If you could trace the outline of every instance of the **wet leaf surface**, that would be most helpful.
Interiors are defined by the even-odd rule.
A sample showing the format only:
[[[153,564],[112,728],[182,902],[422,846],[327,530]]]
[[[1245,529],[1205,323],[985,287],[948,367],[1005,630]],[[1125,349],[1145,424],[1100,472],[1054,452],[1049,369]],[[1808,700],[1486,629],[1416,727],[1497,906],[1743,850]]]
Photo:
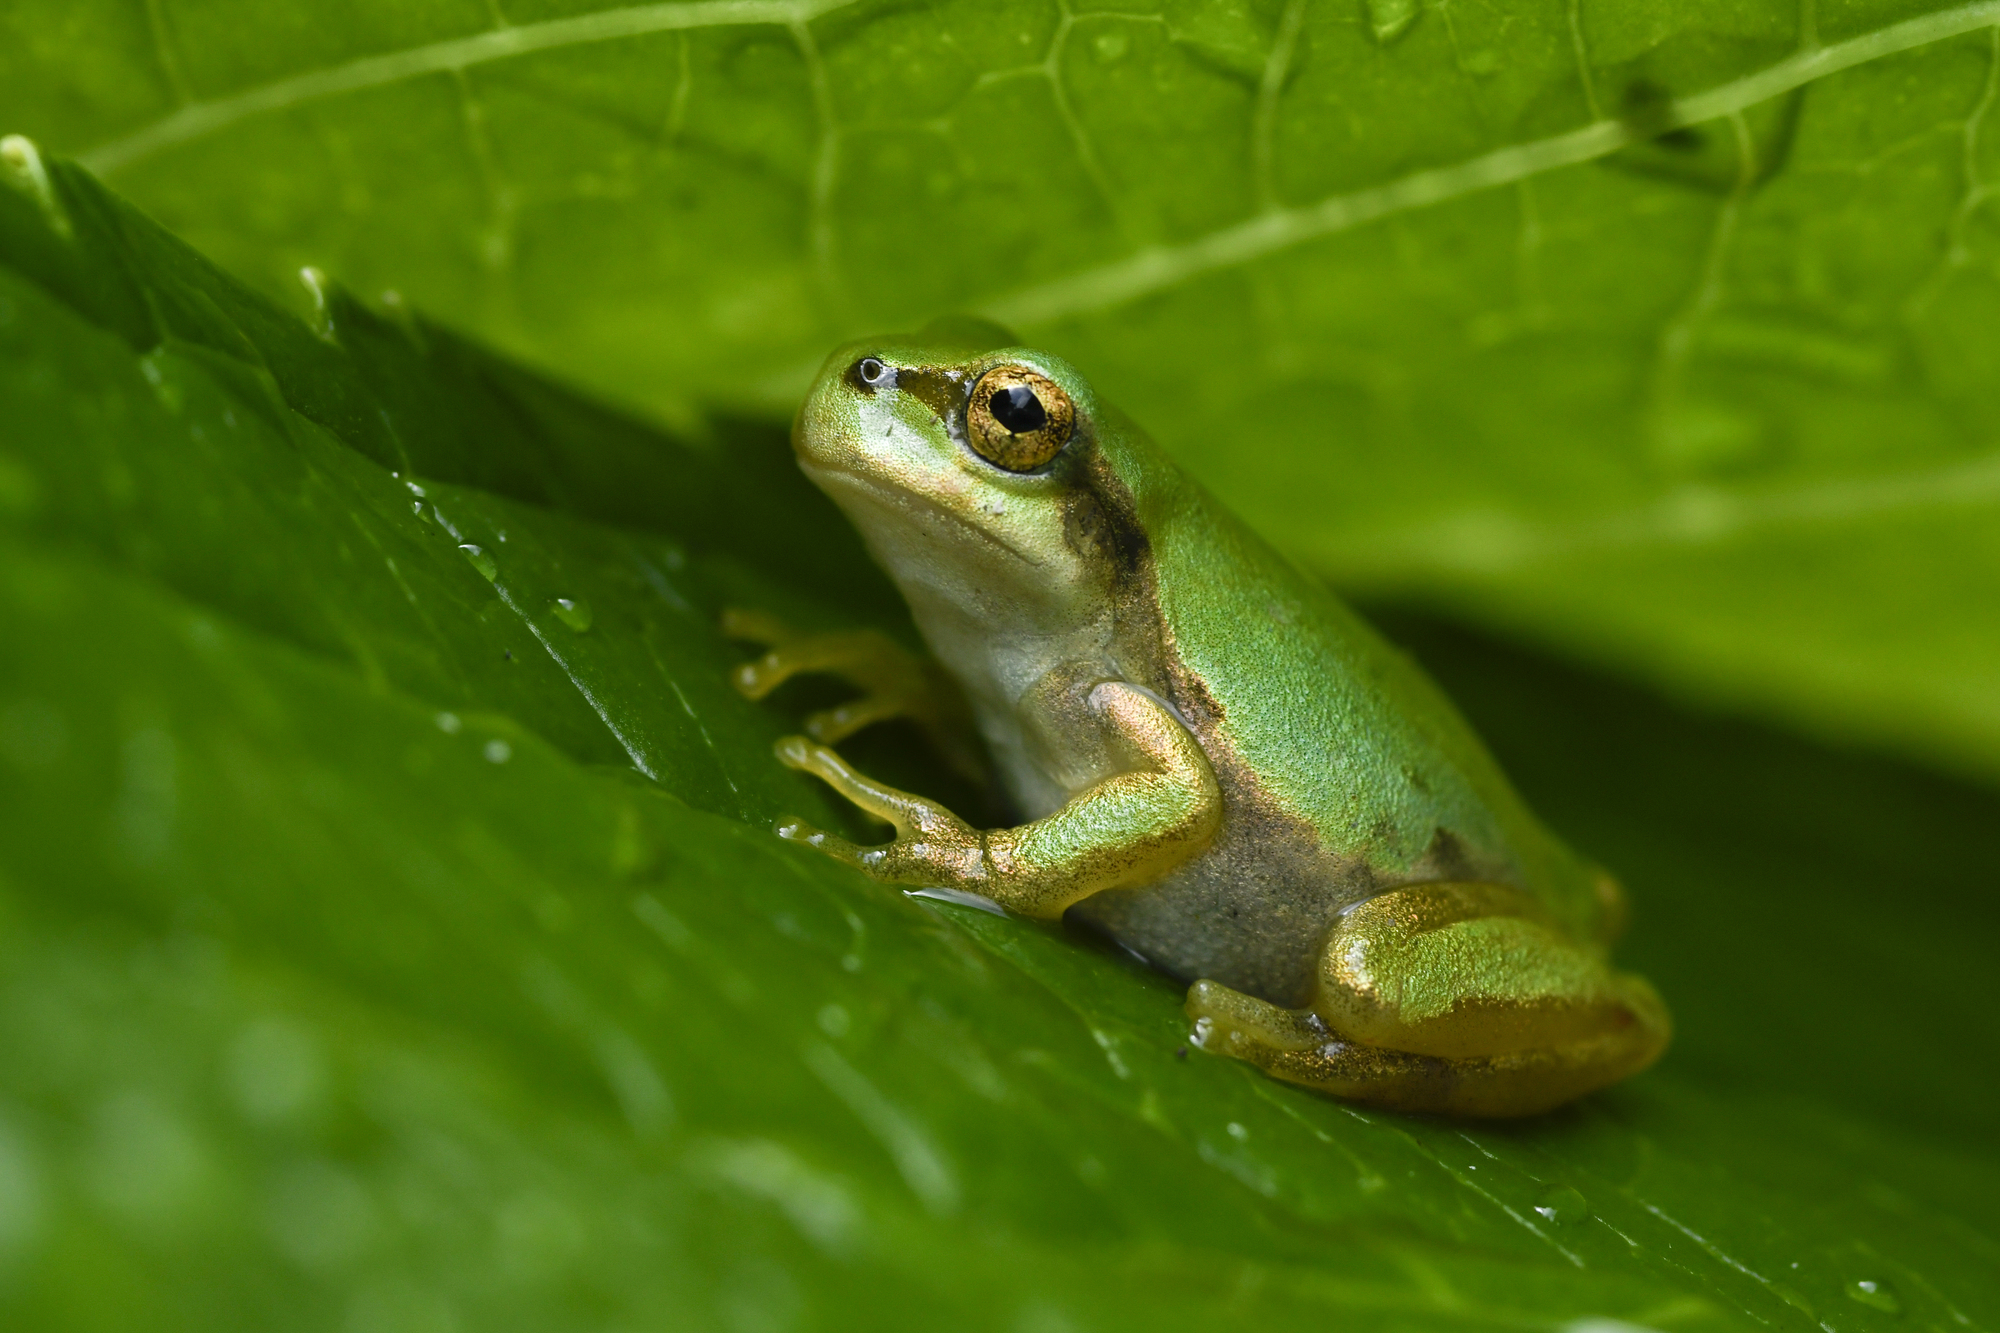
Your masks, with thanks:
[[[316,326],[277,312],[58,162],[50,213],[19,191],[0,196],[0,825],[0,1299],[17,1327],[575,1327],[1367,1327],[1990,1328],[2000,1321],[2000,1172],[1992,1158],[1991,793],[1707,717],[1419,618],[1389,622],[1462,700],[1545,815],[1628,879],[1640,912],[1626,955],[1671,997],[1681,1034],[1662,1067],[1566,1112],[1517,1126],[1468,1125],[1357,1111],[1187,1051],[1174,985],[1064,932],[896,894],[778,842],[767,829],[781,810],[831,817],[816,791],[765,758],[802,700],[752,707],[723,684],[742,652],[714,629],[722,605],[757,604],[810,623],[906,626],[836,518],[786,468],[782,435],[706,421],[672,437],[598,411],[415,318],[374,315],[330,289]],[[921,751],[881,737],[871,761],[933,781]]]
[[[1741,713],[1949,763],[1990,781],[2000,770],[2000,629],[1985,611],[2000,573],[2000,412],[1990,386],[2000,379],[2000,13],[1990,0],[1580,0],[1082,4],[1067,0],[743,0],[619,5],[587,0],[261,5],[235,0],[18,0],[0,20],[0,127],[74,155],[234,272],[289,298],[299,266],[315,264],[371,298],[386,291],[568,380],[681,423],[720,403],[781,418],[834,342],[976,308],[1071,358],[1258,527],[1348,589],[1437,606]]]

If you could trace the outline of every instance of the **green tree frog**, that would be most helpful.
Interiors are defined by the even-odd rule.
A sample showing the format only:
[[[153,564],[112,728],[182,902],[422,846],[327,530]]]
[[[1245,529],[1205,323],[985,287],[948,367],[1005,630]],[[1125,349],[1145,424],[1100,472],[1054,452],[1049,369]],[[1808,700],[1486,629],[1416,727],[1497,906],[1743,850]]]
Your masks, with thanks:
[[[736,614],[730,629],[771,649],[737,672],[737,686],[755,699],[802,670],[840,673],[866,692],[778,744],[778,757],[895,828],[893,842],[866,848],[792,820],[778,830],[887,882],[977,894],[1016,914],[1093,928],[1185,983],[1195,1046],[1337,1096],[1404,1110],[1505,1117],[1547,1109],[1648,1066],[1669,1040],[1669,1016],[1652,986],[1606,961],[1625,910],[1619,885],[1543,828],[1442,693],[1343,605],[1241,525],[1064,361],[973,320],[839,348],[812,384],[792,433],[803,471],[845,511],[902,592],[937,663],[918,662],[878,633],[793,636],[765,616]],[[830,745],[876,720],[908,715],[950,745],[967,713],[1024,823],[975,829],[939,804],[857,773]]]

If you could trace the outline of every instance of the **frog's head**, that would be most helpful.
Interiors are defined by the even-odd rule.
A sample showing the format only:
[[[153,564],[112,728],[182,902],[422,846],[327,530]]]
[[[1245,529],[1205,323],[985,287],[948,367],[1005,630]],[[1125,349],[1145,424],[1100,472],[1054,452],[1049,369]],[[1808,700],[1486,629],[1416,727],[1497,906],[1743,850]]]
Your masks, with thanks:
[[[935,323],[917,334],[874,338],[844,345],[829,357],[800,410],[792,438],[805,473],[849,513],[876,556],[915,601],[941,599],[994,624],[1010,621],[1050,625],[1094,614],[1117,577],[1143,558],[1145,543],[1126,491],[1110,474],[1100,435],[1125,433],[1122,422],[1108,421],[1086,380],[1059,357],[1016,345],[1010,333],[981,321],[959,319]]]

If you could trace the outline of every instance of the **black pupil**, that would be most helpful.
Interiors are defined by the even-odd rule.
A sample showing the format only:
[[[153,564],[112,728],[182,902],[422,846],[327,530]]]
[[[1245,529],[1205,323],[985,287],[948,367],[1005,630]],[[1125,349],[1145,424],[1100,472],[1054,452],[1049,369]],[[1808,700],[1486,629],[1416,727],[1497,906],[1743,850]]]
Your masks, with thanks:
[[[994,419],[1012,433],[1023,434],[1041,430],[1048,423],[1048,416],[1041,402],[1031,388],[1021,385],[1012,385],[995,390],[991,397],[989,409]]]
[[[861,360],[856,367],[858,373],[862,381],[873,384],[882,378],[886,369],[885,365],[878,359],[870,357]]]

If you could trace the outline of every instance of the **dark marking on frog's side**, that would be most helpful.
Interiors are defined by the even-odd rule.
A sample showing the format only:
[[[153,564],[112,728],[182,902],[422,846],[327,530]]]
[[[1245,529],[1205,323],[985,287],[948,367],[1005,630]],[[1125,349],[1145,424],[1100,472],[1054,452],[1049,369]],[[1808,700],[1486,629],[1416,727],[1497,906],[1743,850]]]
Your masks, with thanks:
[[[1143,531],[1131,517],[1106,504],[1101,491],[1087,483],[1071,493],[1064,507],[1065,537],[1070,547],[1083,557],[1111,570],[1121,586],[1129,586],[1142,578],[1150,555],[1150,543]]]
[[[1446,828],[1439,826],[1434,829],[1432,838],[1424,853],[1412,868],[1412,877],[1400,882],[1478,882],[1511,884],[1517,887],[1525,887],[1517,870],[1497,863],[1491,858],[1478,858],[1470,854],[1463,840]]]
[[[1214,770],[1222,797],[1223,821],[1214,840],[1199,855],[1153,884],[1099,892],[1071,907],[1064,919],[1109,937],[1184,983],[1205,977],[1288,1008],[1306,1007],[1316,990],[1321,945],[1341,911],[1396,885],[1449,878],[1486,877],[1513,883],[1519,875],[1498,862],[1481,867],[1459,839],[1439,829],[1423,856],[1403,873],[1382,875],[1364,858],[1329,853],[1312,824],[1275,798],[1228,738],[1225,707],[1198,673],[1186,668],[1160,606],[1153,553],[1131,492],[1094,448],[1085,448],[1066,465],[1066,536],[1081,556],[1095,557],[1112,572],[1113,654],[1126,678],[1167,701],[1199,740]]]

